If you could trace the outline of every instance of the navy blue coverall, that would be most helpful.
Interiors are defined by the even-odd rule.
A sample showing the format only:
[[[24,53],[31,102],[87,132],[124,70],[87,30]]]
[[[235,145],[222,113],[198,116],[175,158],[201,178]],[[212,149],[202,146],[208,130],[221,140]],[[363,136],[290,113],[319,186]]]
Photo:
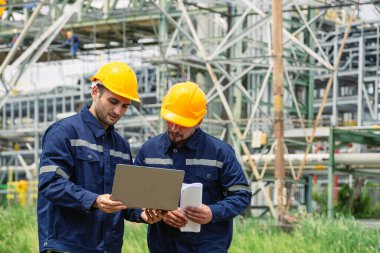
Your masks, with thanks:
[[[91,207],[99,194],[111,193],[116,164],[121,163],[128,164],[132,163],[130,148],[126,140],[119,135],[111,125],[106,131],[86,106],[80,113],[52,124],[45,132],[42,142],[42,154],[40,160],[38,206],[38,227],[40,252],[50,249],[62,251],[67,251],[72,253],[121,252],[123,240],[124,226],[123,217],[131,220],[138,219],[131,216],[129,210],[107,214],[98,209]]]
[[[183,147],[177,148],[172,145],[166,133],[156,136],[144,143],[139,150],[135,160],[136,165],[184,170],[185,174],[184,183],[192,183],[199,182],[203,184],[203,190],[202,203],[209,206],[212,212],[212,220],[209,224],[201,225],[201,233],[182,232],[178,229],[170,226],[161,221],[148,227],[148,245],[151,253],[192,252],[223,253],[228,251],[232,238],[233,218],[243,212],[250,205],[251,195],[249,185],[237,160],[233,150],[228,144],[203,132],[199,127],[190,138],[186,140]]]

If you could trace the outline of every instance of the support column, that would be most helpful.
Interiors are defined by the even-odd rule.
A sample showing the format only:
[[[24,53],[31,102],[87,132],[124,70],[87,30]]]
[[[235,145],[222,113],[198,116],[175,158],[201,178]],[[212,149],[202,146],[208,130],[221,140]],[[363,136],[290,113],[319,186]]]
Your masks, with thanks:
[[[242,117],[242,93],[240,89],[239,89],[234,85],[229,89],[231,89],[230,96],[230,103],[232,106],[232,111],[236,118],[237,119],[241,119]],[[242,41],[235,43],[233,47],[231,47],[231,58],[238,58],[242,57]],[[239,9],[238,7],[234,7],[231,11],[233,17],[231,19],[231,27],[233,27],[238,19],[240,18],[238,17],[234,17],[239,13]],[[231,71],[237,73],[241,73],[242,68],[240,64],[236,66],[231,65]],[[236,34],[242,33],[241,32],[242,27],[240,25],[236,30]],[[241,80],[236,81],[241,83]]]
[[[358,74],[358,87],[357,106],[357,126],[362,126],[363,116],[363,84],[364,86],[363,77],[364,55],[364,44],[363,33],[359,39],[359,55]]]
[[[51,18],[52,20],[56,20],[58,15],[57,12],[58,11],[57,8],[57,4],[58,4],[56,0],[50,0],[50,6],[51,10],[50,12]]]
[[[109,17],[109,13],[110,1],[108,0],[104,0],[103,3],[103,8],[102,6],[103,12],[103,19],[107,19]]]
[[[284,194],[284,154],[283,137],[284,133],[283,90],[283,35],[282,0],[273,0],[273,43],[274,65],[273,75],[274,113],[274,134],[277,140],[277,144],[275,154],[275,174],[277,190],[279,198],[278,213],[278,222],[282,223],[285,212]]]
[[[169,87],[168,86],[168,74],[169,72],[166,64],[161,64],[158,68],[157,67],[158,71],[156,78],[156,95],[158,100],[157,102],[161,103],[166,92]],[[162,12],[160,15],[158,27],[159,39],[159,45],[161,49],[168,39],[168,27],[166,19],[164,14]],[[165,10],[167,5],[168,0],[160,0],[160,7]],[[161,119],[159,126],[159,132],[163,132],[165,127],[162,120]]]
[[[375,119],[378,120],[380,119],[379,110],[379,91],[380,85],[379,87],[380,80],[378,77],[377,80],[375,81],[374,94],[375,94],[374,99],[374,109]],[[379,35],[380,37],[380,32],[379,25],[377,24],[375,24],[376,28],[376,35],[377,33],[376,40],[376,56],[375,61],[376,59],[376,75],[378,76],[379,66],[380,44],[380,40]]]
[[[30,17],[30,13],[28,8],[30,5],[27,0],[24,0],[25,5],[23,10],[24,16],[24,22],[25,26],[27,24]]]
[[[335,165],[334,156],[335,145],[334,134],[334,127],[330,127],[329,142],[329,156],[328,177],[328,204],[327,202],[328,211],[327,209],[328,214],[328,218],[331,219],[334,217],[334,163]]]
[[[307,104],[308,107],[307,111],[307,115],[308,123],[306,124],[309,128],[313,127],[314,113],[314,97],[315,81],[315,77],[314,79],[315,72],[311,70],[309,72],[308,70],[309,77],[308,77]],[[315,44],[311,36],[312,35],[309,35],[308,42],[308,46],[312,49],[314,49],[314,44]],[[308,14],[308,20],[311,20],[312,15],[311,15],[313,11],[309,7]],[[312,66],[313,65],[315,64],[315,60],[313,57],[309,57],[309,62]],[[311,24],[312,29],[315,30],[316,26],[314,22],[313,24]]]
[[[378,120],[380,119],[379,114],[379,92],[378,92],[380,87],[379,86],[380,79],[376,79],[378,80],[375,80],[374,89],[374,109],[375,119]]]
[[[336,126],[338,125],[337,99],[339,86],[339,82],[337,74],[338,72],[337,70],[334,74],[333,80],[332,95],[332,116],[330,121],[330,125],[332,126]],[[339,31],[337,25],[335,28],[335,32],[334,51],[334,55],[333,59],[335,63],[336,62],[338,55],[338,49]]]
[[[308,213],[314,212],[313,211],[312,204],[313,182],[313,177],[312,175],[308,175],[306,178],[307,182],[306,183],[306,193],[305,191],[306,198],[305,203],[306,201],[306,209]]]

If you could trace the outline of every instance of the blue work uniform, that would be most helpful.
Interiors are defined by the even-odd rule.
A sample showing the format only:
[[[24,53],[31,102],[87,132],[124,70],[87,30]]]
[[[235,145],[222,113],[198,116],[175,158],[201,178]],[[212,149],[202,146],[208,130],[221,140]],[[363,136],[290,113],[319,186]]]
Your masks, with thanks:
[[[183,147],[177,148],[172,145],[166,132],[145,142],[139,150],[135,161],[136,165],[184,170],[185,174],[184,183],[192,183],[199,182],[203,184],[203,190],[202,203],[210,207],[212,214],[212,219],[210,223],[202,225],[200,233],[182,232],[177,228],[172,227],[161,221],[148,227],[148,245],[151,253],[197,252],[218,253],[227,252],[232,240],[233,224],[233,218],[241,213],[249,206],[251,198],[251,192],[247,181],[232,149],[229,145],[222,141],[205,133],[201,129],[197,129],[191,137],[186,140]]]
[[[124,226],[123,218],[135,219],[129,216],[130,211],[117,212],[108,214],[92,207],[97,197],[102,194],[111,194],[116,164],[121,163],[128,164],[132,163],[130,148],[126,140],[119,135],[111,125],[106,131],[88,108],[84,107],[80,113],[52,124],[45,132],[42,142],[42,154],[40,160],[38,204],[38,227],[40,252],[51,249],[73,253],[92,252],[121,252],[123,240]]]
[[[70,51],[71,55],[75,57],[79,48],[79,39],[77,35],[74,34],[73,33],[71,38],[67,38],[65,42],[65,45],[70,45]]]

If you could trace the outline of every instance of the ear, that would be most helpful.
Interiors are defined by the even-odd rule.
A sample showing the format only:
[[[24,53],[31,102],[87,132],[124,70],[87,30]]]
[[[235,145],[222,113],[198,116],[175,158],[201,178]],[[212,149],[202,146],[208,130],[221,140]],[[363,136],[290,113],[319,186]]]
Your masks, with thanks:
[[[203,120],[202,118],[195,127],[196,127],[197,130],[200,126]]]
[[[97,100],[99,97],[100,93],[99,89],[96,85],[92,87],[91,95],[93,100]]]

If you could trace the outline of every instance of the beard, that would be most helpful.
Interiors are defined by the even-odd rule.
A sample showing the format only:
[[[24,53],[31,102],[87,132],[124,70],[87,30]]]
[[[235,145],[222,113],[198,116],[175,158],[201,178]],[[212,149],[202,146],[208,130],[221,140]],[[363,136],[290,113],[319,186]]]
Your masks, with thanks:
[[[107,113],[105,113],[104,109],[100,107],[102,107],[102,105],[98,104],[95,107],[95,111],[99,121],[101,122],[101,124],[109,126],[114,125],[120,118],[119,116],[115,115],[114,114],[110,115]],[[111,120],[109,117],[113,118],[115,120]]]
[[[168,131],[168,135],[169,139],[173,145],[177,147],[178,148],[182,147],[185,141],[184,137],[183,136],[183,135],[176,133],[174,133],[170,131]]]

